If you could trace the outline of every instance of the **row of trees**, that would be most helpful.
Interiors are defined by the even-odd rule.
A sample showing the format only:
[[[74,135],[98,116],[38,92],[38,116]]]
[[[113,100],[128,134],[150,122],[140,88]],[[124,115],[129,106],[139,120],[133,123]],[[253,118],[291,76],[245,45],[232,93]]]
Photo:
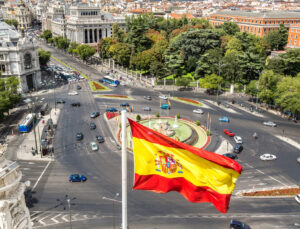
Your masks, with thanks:
[[[4,22],[10,25],[15,27],[17,30],[18,26],[18,21],[15,19],[7,19],[5,20],[4,21]]]
[[[13,76],[3,79],[4,78],[0,78],[0,118],[1,120],[4,116],[4,113],[8,113],[9,109],[13,108],[14,105],[18,103],[21,97],[19,93],[17,91],[19,85],[19,81],[17,77]]]
[[[47,41],[47,42],[52,44],[56,46],[58,48],[66,51],[69,53],[80,57],[81,59],[86,61],[89,58],[95,54],[96,50],[96,49],[91,47],[91,46],[84,44],[78,44],[75,42],[70,42],[70,40],[66,38],[60,36],[54,37],[52,37],[52,32],[49,30],[45,30],[41,35],[41,37]]]

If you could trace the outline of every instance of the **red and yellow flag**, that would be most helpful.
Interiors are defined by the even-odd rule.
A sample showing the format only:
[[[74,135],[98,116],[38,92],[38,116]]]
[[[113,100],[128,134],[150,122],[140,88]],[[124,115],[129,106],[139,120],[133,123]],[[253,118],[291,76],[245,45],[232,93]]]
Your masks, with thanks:
[[[183,195],[186,199],[192,202],[211,202],[221,213],[226,213],[229,205],[231,194],[235,188],[235,184],[242,171],[242,167],[235,161],[224,156],[207,151],[176,141],[147,127],[128,119],[131,127],[134,156],[135,170],[134,189],[147,190],[159,193],[166,193],[170,191],[177,191]]]

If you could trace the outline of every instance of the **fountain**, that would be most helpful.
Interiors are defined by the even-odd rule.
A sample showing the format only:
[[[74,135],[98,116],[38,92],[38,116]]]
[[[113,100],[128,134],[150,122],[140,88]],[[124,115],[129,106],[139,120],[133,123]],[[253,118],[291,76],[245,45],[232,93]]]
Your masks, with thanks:
[[[173,127],[174,129],[178,128],[177,117],[176,115],[175,117],[175,121],[173,125]]]
[[[173,136],[174,134],[175,136],[175,132],[170,125],[167,120],[164,122],[162,122],[159,118],[159,121],[155,123],[154,127],[153,128],[154,130],[163,134],[169,137]]]

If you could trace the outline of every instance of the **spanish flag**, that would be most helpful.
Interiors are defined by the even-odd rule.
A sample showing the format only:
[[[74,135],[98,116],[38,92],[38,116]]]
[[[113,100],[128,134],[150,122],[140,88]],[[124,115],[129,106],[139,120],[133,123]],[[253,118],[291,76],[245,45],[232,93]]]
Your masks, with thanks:
[[[135,172],[134,185],[133,189],[146,190],[161,193],[166,193],[172,191],[178,191],[188,200],[195,203],[202,202],[211,202],[221,213],[226,213],[228,209],[231,195],[235,187],[235,183],[241,174],[242,168],[237,162],[224,156],[207,151],[176,141],[164,135],[133,121],[128,119],[131,127],[134,156]]]

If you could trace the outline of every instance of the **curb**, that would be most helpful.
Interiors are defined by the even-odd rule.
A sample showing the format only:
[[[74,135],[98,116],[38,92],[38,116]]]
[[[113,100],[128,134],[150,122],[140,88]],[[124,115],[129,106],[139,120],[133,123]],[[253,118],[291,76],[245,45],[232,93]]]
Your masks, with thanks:
[[[251,193],[263,191],[267,191],[278,190],[286,189],[299,188],[299,186],[297,185],[291,185],[293,186],[278,187],[266,188],[256,189],[242,190],[235,193],[234,195],[237,196],[248,197],[250,198],[265,197],[263,198],[268,197],[272,198],[285,197],[283,196],[279,196],[281,195],[277,196],[244,196],[243,194],[247,193]],[[290,197],[292,196],[287,196]]]

